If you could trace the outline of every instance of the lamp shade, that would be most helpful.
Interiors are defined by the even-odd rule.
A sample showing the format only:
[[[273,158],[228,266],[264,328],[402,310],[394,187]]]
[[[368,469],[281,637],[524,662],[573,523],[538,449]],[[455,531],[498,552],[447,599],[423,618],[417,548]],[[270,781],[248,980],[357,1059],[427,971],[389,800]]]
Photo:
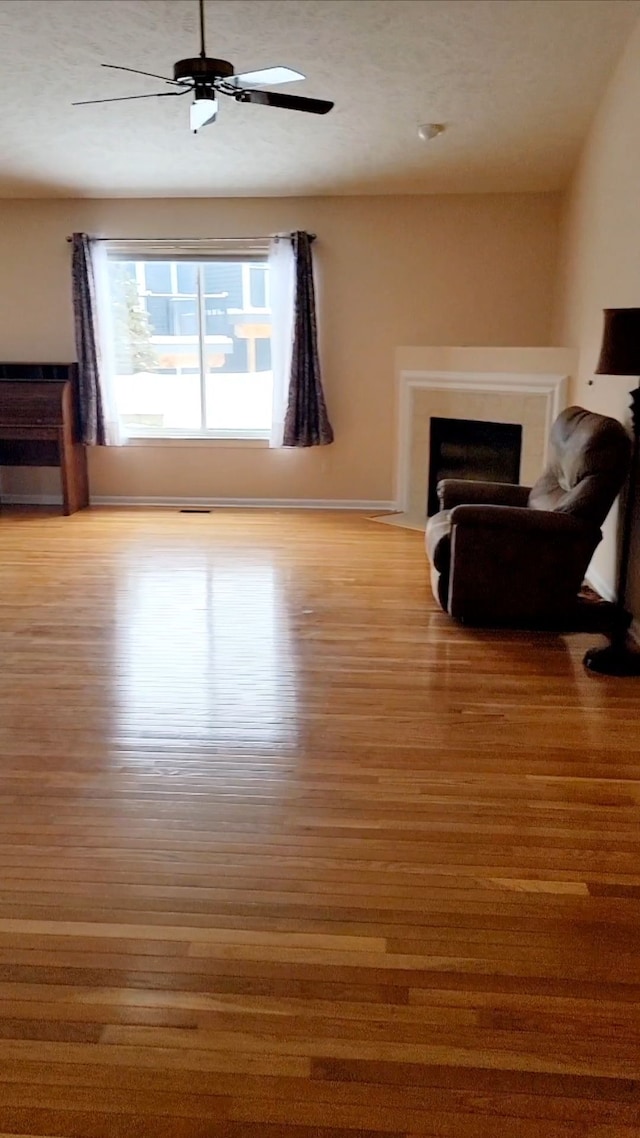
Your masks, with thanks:
[[[604,326],[602,344],[596,374],[632,376],[640,376],[640,307],[630,308],[604,309]]]

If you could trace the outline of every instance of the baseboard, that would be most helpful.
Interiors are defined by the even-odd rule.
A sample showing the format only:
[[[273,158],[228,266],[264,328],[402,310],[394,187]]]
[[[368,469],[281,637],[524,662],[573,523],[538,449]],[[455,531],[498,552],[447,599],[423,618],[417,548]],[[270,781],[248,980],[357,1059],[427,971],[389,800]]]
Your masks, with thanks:
[[[396,511],[397,503],[386,501],[329,499],[264,499],[242,498],[152,497],[112,496],[93,495],[91,499],[91,506],[120,506],[148,508],[182,508],[186,507],[205,508],[237,508],[346,510],[376,512]],[[42,495],[14,494],[8,493],[2,497],[3,504],[53,506],[62,504],[61,495]]]
[[[599,595],[602,599],[610,602],[614,602],[616,598],[615,591],[600,575],[596,570],[590,568],[586,578],[587,582]]]
[[[309,509],[371,511],[392,511],[396,509],[395,503],[384,501],[332,499],[290,499],[238,498],[126,497],[102,496],[96,495],[91,498],[92,505],[127,506],[177,508],[192,506],[202,508],[246,507],[250,508]]]

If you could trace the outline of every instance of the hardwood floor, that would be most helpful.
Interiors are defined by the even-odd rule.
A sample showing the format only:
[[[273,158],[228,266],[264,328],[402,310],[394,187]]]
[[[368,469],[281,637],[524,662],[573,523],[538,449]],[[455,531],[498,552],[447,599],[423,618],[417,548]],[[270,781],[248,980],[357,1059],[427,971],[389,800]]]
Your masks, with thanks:
[[[86,511],[67,518],[4,510],[0,515],[0,1134],[81,1138],[345,1138],[393,1135],[450,1138],[636,1138],[640,1132],[640,682],[586,675],[580,655],[595,638],[477,632],[453,625],[431,601],[420,535],[347,514],[247,511],[192,515],[169,512]]]

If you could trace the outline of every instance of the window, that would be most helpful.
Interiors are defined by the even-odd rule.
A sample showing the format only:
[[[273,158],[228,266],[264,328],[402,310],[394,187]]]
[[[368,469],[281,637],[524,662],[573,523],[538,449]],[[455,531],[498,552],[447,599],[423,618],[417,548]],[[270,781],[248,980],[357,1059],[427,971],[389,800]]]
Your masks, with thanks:
[[[126,256],[112,251],[109,255],[109,278],[116,399],[122,432],[131,436],[198,437],[266,437],[270,433],[272,414],[271,315],[269,300],[269,265],[265,254],[222,255],[200,260]]]

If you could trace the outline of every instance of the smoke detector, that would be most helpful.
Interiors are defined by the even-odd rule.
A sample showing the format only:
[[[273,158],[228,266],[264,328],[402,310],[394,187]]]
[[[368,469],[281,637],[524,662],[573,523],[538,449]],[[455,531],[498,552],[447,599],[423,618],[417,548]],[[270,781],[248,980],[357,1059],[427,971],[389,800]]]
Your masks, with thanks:
[[[418,126],[418,136],[421,141],[426,143],[433,140],[445,131],[445,124],[441,123],[426,123]]]

